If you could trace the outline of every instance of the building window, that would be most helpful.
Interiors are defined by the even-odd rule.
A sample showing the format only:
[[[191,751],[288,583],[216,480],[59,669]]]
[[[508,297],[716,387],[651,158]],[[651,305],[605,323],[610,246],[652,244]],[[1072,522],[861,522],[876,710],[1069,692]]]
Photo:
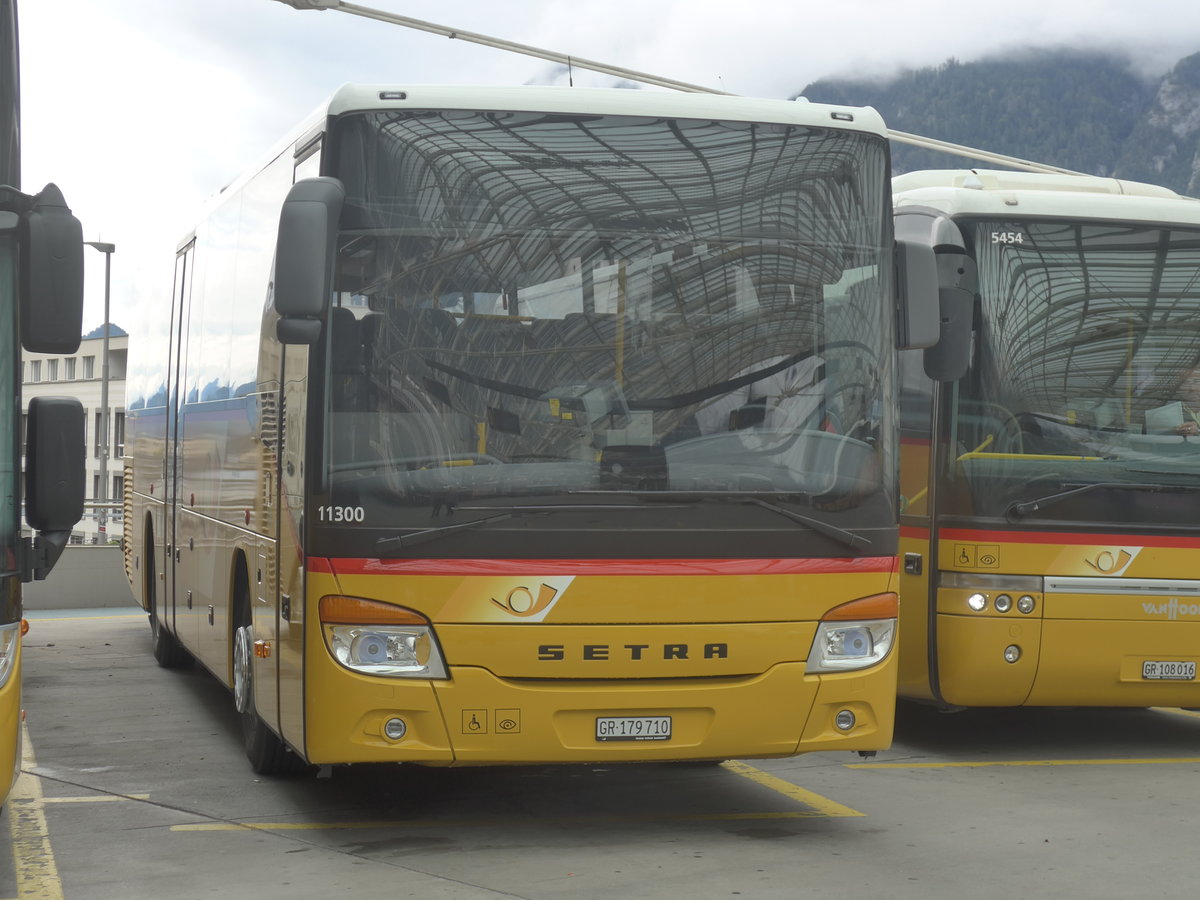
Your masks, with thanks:
[[[30,361],[30,376],[29,381],[32,383],[37,383],[41,381],[41,361],[37,360]]]
[[[99,458],[103,442],[103,412],[98,410],[95,414],[95,421],[93,454],[95,458]]]
[[[52,359],[47,361],[47,381],[58,381],[58,359]]]
[[[114,431],[113,435],[114,445],[114,457],[119,459],[125,455],[125,414],[122,410],[114,413]]]
[[[65,380],[74,380],[76,377],[76,361],[75,357],[65,358]]]
[[[83,356],[83,379],[91,379],[95,377],[94,372],[95,356]]]

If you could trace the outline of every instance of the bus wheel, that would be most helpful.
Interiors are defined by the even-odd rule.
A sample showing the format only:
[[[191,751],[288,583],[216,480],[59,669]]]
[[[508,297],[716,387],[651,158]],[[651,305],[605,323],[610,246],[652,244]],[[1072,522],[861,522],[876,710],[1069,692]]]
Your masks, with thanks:
[[[233,685],[235,705],[241,720],[245,752],[253,770],[257,773],[267,775],[289,774],[301,771],[304,767],[301,761],[267,725],[257,713],[254,700],[253,639],[248,602],[238,602],[238,625],[234,633],[233,662]]]
[[[162,624],[160,620],[157,599],[157,581],[152,540],[148,542],[149,550],[146,555],[144,595],[147,599],[147,604],[152,640],[152,651],[155,659],[162,668],[186,668],[192,664],[192,656]]]
[[[152,638],[153,654],[160,667],[171,669],[186,668],[190,666],[193,660],[191,656],[182,646],[174,636],[161,625],[156,610],[152,609],[149,616]]]

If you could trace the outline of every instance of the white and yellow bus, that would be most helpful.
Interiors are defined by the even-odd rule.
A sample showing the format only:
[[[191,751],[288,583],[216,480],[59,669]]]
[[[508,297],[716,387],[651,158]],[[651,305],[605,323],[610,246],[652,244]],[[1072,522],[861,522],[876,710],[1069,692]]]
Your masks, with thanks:
[[[84,415],[78,400],[59,397],[33,398],[23,429],[21,391],[21,350],[69,354],[79,348],[83,289],[82,231],[56,186],[48,185],[35,196],[20,192],[19,78],[15,0],[0,0],[0,443],[0,649],[0,806],[5,802],[19,768],[21,756],[21,641],[24,631],[21,583],[44,578],[57,560],[83,510],[84,474]],[[22,537],[22,511],[33,532]],[[22,480],[22,455],[26,464]]]
[[[912,172],[894,179],[897,233],[922,237],[937,252],[945,330],[939,349],[924,354],[932,369],[957,376],[936,385],[922,373],[922,353],[904,354],[901,622],[899,694],[952,707],[1039,706],[1198,706],[1200,646],[1200,460],[1198,368],[1200,364],[1200,202],[1155,186],[1080,176],[975,171]]]
[[[894,246],[886,129],[872,110],[714,96],[607,90],[347,86],[220,198],[179,248],[169,320],[132,345],[128,379],[127,566],[134,595],[149,613],[157,659],[168,667],[196,659],[232,689],[254,769],[386,761],[440,765],[782,757],[813,750],[875,751],[891,742],[895,688],[897,497],[896,349],[937,339],[933,253],[915,242]]]

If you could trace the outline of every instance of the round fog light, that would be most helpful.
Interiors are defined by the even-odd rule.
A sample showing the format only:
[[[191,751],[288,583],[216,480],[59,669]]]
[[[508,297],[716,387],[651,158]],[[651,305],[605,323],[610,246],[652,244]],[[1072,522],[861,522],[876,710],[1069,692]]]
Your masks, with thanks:
[[[1035,601],[1033,597],[1029,595],[1022,595],[1017,602],[1017,607],[1020,612],[1024,614],[1028,614],[1032,612],[1035,605]]]
[[[1011,610],[1013,603],[1011,596],[1006,594],[1000,594],[995,599],[994,604],[997,611],[1001,613],[1006,613]]]
[[[987,598],[984,594],[978,593],[972,593],[967,599],[967,603],[970,608],[975,611],[983,611],[987,605]]]
[[[406,735],[407,729],[406,723],[401,718],[390,718],[384,723],[383,730],[384,736],[388,739],[394,741],[399,741]]]
[[[856,722],[856,718],[853,712],[849,710],[842,710],[837,713],[835,720],[836,727],[843,731],[848,731],[853,728]]]
[[[1011,663],[1017,662],[1021,656],[1021,649],[1015,645],[1010,645],[1005,648],[1003,656],[1006,662]]]

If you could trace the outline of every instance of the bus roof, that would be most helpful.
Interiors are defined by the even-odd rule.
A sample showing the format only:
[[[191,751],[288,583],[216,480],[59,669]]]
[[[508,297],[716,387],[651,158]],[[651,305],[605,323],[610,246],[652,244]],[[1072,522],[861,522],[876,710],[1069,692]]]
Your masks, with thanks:
[[[912,172],[894,177],[892,183],[895,208],[916,207],[934,208],[951,216],[971,215],[1001,218],[1052,217],[1084,218],[1109,221],[1122,220],[1200,225],[1200,201],[1156,185],[1095,176],[1046,174],[975,169],[971,170],[931,170]]]
[[[844,131],[871,134],[887,141],[889,132],[880,114],[872,108],[811,103],[802,99],[793,101],[710,94],[616,88],[583,88],[548,86],[474,86],[345,84],[293,128],[261,158],[206,201],[203,216],[224,202],[268,163],[283,153],[304,145],[325,129],[328,118],[350,113],[386,109],[459,109],[730,120],[831,128]],[[194,237],[194,229],[183,236],[177,247],[182,248]]]
[[[718,119],[829,127],[871,133],[886,139],[888,133],[880,113],[870,108],[724,95],[627,89],[536,86],[501,86],[359,85],[349,84],[337,89],[323,109],[331,117],[349,112],[382,109],[459,109]]]

